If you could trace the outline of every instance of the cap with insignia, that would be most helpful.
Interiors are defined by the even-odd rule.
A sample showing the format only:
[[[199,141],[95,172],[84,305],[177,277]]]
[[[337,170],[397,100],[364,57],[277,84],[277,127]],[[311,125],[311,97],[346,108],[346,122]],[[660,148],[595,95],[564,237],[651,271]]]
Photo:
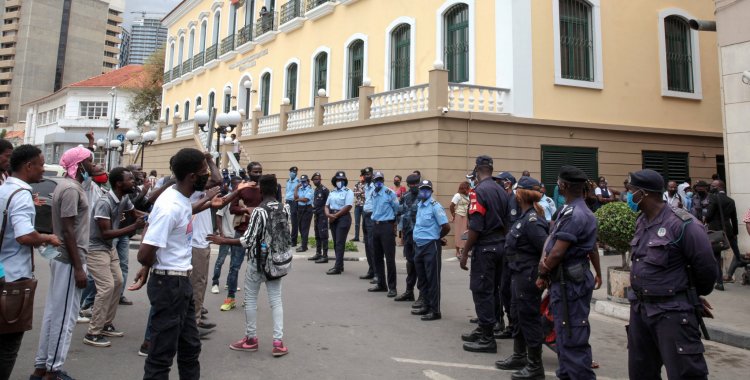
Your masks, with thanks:
[[[295,166],[291,166],[293,167],[290,167],[289,171],[292,172],[296,172],[294,173],[298,172],[298,168]]]
[[[372,173],[373,169],[372,167],[366,167],[362,169],[361,170],[361,175],[370,174]]]
[[[539,190],[541,187],[541,183],[537,180],[531,177],[530,177],[525,176],[520,178],[518,182],[517,189],[532,190]]]
[[[384,176],[382,172],[378,171],[376,172],[375,172],[373,176],[373,180],[378,179],[384,179]]]
[[[334,179],[341,179],[345,180],[347,179],[346,175],[344,171],[339,171],[335,173]]]
[[[476,176],[475,172],[471,171],[473,172],[467,174],[466,177],[467,180],[470,180],[475,178]]]
[[[581,183],[587,181],[587,177],[585,173],[580,169],[576,167],[568,165],[565,165],[561,167],[558,177],[563,180],[568,182]]]
[[[656,192],[660,193],[664,191],[665,183],[663,177],[656,171],[649,169],[646,169],[635,172],[629,174],[629,180],[630,186],[647,191]]]
[[[319,172],[315,172],[312,176],[311,178],[313,178],[317,177],[322,178],[321,173]]]
[[[432,182],[428,180],[422,180],[419,185],[419,189],[430,189],[430,191],[433,187]]]
[[[493,159],[490,157],[486,155],[481,155],[477,157],[475,162],[475,166],[479,167],[480,166],[486,166],[493,167]]]
[[[308,176],[303,174],[303,175],[300,176],[300,181],[302,182],[306,182],[310,179],[309,178]]]
[[[500,173],[496,176],[492,177],[497,180],[509,181],[513,184],[517,183],[516,182],[516,178],[509,172],[505,171]]]
[[[409,174],[411,175],[407,176],[406,182],[409,186],[410,185],[418,184],[420,180],[420,176],[415,174]]]

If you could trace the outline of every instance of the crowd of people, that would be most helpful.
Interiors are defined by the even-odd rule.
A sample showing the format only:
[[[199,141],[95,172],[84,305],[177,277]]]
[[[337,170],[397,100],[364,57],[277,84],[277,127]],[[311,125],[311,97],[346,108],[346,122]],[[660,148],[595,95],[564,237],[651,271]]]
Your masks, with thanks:
[[[631,322],[628,332],[630,378],[658,378],[663,364],[670,378],[708,376],[697,326],[708,307],[701,298],[721,283],[715,257],[704,228],[724,230],[734,250],[737,246],[736,211],[720,180],[685,186],[667,182],[655,171],[645,170],[630,174],[623,193],[609,188],[604,177],[594,185],[578,167],[562,166],[551,199],[542,183],[525,171],[518,180],[508,171],[495,174],[493,158],[480,155],[446,209],[434,197],[433,183],[416,170],[405,177],[393,176],[393,186],[387,186],[384,172],[365,167],[352,187],[345,171],[337,171],[327,187],[320,173],[300,175],[298,167],[291,167],[284,187],[256,161],[236,173],[219,169],[210,154],[186,147],[170,158],[170,175],[159,178],[154,170],[147,176],[139,166],[117,167],[107,172],[93,162],[92,149],[81,146],[65,151],[59,162],[66,172],[55,188],[50,205],[53,234],[35,231],[35,205],[42,204],[29,185],[43,180],[44,154],[29,144],[15,148],[0,139],[0,168],[3,172],[0,201],[6,208],[0,255],[0,281],[10,283],[32,278],[35,246],[49,262],[50,278],[32,379],[71,379],[64,369],[75,323],[90,324],[82,342],[93,347],[106,347],[125,333],[115,327],[118,306],[132,304],[122,293],[127,282],[129,238],[141,230],[137,259],[141,266],[128,290],[136,291],[146,286],[151,309],[144,319],[145,337],[138,353],[145,357],[144,379],[167,379],[176,355],[180,379],[200,379],[201,340],[217,327],[208,321],[203,299],[209,287],[211,243],[220,247],[212,273],[210,292],[220,294],[222,266],[230,255],[222,312],[235,309],[241,263],[248,262],[243,286],[246,332],[228,347],[237,351],[258,351],[257,302],[261,284],[266,284],[273,323],[272,356],[284,356],[290,351],[283,341],[282,279],[291,268],[292,252],[308,252],[310,225],[314,230],[315,252],[307,259],[323,265],[329,262],[329,231],[335,256],[327,275],[340,275],[344,270],[344,256],[350,229],[354,223],[354,241],[363,241],[368,270],[358,278],[370,281],[369,292],[381,292],[398,302],[412,302],[410,313],[427,322],[441,319],[441,284],[442,248],[448,245],[447,234],[454,231],[453,250],[461,269],[469,271],[476,327],[461,336],[466,352],[497,353],[497,339],[513,339],[513,355],[494,363],[498,369],[513,371],[512,379],[543,379],[542,348],[552,334],[559,361],[558,378],[594,379],[588,317],[593,290],[601,286],[595,210],[608,202],[624,201],[640,213],[632,246]],[[0,334],[0,380],[10,377],[25,330]],[[399,295],[396,265],[396,246],[403,246],[407,272],[404,289]],[[540,310],[546,288],[553,327],[548,329]],[[745,260],[736,252],[737,266]]]

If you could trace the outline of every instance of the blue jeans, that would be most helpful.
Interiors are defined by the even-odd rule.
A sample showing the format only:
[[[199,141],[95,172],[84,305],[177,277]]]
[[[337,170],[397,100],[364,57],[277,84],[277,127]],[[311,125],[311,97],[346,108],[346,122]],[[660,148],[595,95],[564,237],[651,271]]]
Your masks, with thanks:
[[[359,241],[360,227],[362,218],[364,214],[363,210],[363,206],[355,206],[354,209],[354,215],[355,235],[354,239]]]
[[[127,288],[127,280],[129,264],[129,246],[130,236],[120,236],[115,243],[118,254],[118,257],[120,261],[120,268],[122,273],[123,279],[123,285],[121,293],[121,298],[124,293],[125,288]]]
[[[83,290],[81,298],[81,310],[92,308],[94,301],[97,292],[96,291],[95,283],[93,277],[89,274],[87,274],[87,287]]]
[[[219,249],[219,253],[215,263],[215,266],[212,281],[212,285],[219,285],[220,274],[227,255],[229,255],[231,251],[231,245],[221,245]]]
[[[245,254],[245,248],[241,246],[235,246],[231,246],[230,266],[227,281],[228,291],[227,298],[235,298],[237,287],[238,277],[239,271],[244,260]],[[245,232],[239,232],[235,231],[235,238],[241,238]]]

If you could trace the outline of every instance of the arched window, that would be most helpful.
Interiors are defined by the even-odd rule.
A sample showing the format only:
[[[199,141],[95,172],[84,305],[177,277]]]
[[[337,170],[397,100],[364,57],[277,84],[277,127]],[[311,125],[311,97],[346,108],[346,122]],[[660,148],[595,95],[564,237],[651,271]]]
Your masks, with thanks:
[[[200,52],[204,52],[206,48],[206,46],[207,20],[203,20],[201,24],[200,31],[200,44],[199,46]]]
[[[271,73],[265,73],[261,78],[261,109],[264,117],[265,116],[269,115],[270,102],[271,80]]]
[[[286,73],[286,89],[285,96],[290,99],[290,102],[292,110],[296,109],[297,88],[298,66],[295,62],[287,66]]]
[[[391,89],[396,89],[410,86],[410,64],[411,26],[408,24],[401,24],[392,31],[391,38]]]
[[[220,39],[220,28],[221,16],[220,12],[216,12],[214,15],[213,33],[212,44],[213,45],[219,44],[218,43]]]
[[[174,109],[174,117],[179,117],[179,104],[175,104]]]
[[[168,125],[171,124],[170,115],[170,109],[167,107],[165,111],[165,120]]]
[[[682,92],[694,92],[691,31],[690,27],[685,19],[676,15],[672,15],[664,18],[665,43],[666,55],[667,78],[668,90]]]
[[[244,26],[252,25],[253,20],[253,16],[255,5],[255,0],[246,0],[245,3],[245,21]]]
[[[236,30],[237,7],[237,4],[230,4],[230,9],[227,36],[230,36],[234,34]]]
[[[224,113],[226,113],[230,112],[231,108],[231,91],[229,94],[225,94],[224,96],[224,100],[223,107]]]
[[[325,52],[321,52],[316,56],[315,61],[313,96],[317,96],[318,91],[322,89],[328,90],[327,82],[328,62],[328,54]]]
[[[347,98],[355,98],[359,96],[359,88],[362,84],[364,72],[364,40],[358,39],[351,43],[348,48],[347,80]]]
[[[465,82],[469,80],[469,9],[467,4],[460,3],[450,8],[444,15],[444,59],[446,68],[449,72],[449,81],[455,83]]]
[[[170,71],[174,66],[174,57],[175,49],[173,41],[170,45],[169,57],[168,68]]]
[[[210,112],[212,111],[215,105],[215,94],[214,92],[210,92],[209,94],[208,107],[207,111]]]
[[[195,101],[196,109],[197,110],[200,106],[201,108],[202,102],[202,97],[200,96],[198,96]]]
[[[188,52],[188,57],[186,58],[191,59],[195,53],[194,49],[195,29],[191,29],[189,34],[189,38],[188,47],[189,45]]]
[[[184,36],[181,36],[179,40],[178,60],[177,60],[176,64],[179,68],[183,61],[184,41]]]
[[[183,120],[189,120],[190,112],[190,102],[188,101],[186,101],[184,105],[183,118]]]

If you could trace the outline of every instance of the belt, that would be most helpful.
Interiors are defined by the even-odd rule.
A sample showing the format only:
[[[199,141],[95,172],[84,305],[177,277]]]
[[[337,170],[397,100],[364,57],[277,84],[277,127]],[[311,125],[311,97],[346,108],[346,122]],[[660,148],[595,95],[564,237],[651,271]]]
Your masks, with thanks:
[[[676,301],[688,301],[687,293],[685,291],[679,292],[673,295],[665,296],[656,296],[646,295],[641,292],[633,291],[635,295],[637,300],[642,303],[660,303]]]
[[[298,208],[303,207],[301,208],[314,207],[311,205],[302,205],[298,204]]]
[[[507,262],[530,261],[537,261],[541,258],[540,257],[539,255],[536,256],[528,254],[523,253],[519,253],[507,254],[506,252],[505,258]]]
[[[192,271],[193,270],[184,271],[164,270],[156,269],[152,269],[152,274],[170,276],[189,277]]]
[[[341,210],[338,210],[330,209],[329,212],[333,214],[337,213]]]
[[[391,224],[395,222],[395,220],[388,220],[384,221],[374,221],[374,224],[378,225],[385,224]]]

